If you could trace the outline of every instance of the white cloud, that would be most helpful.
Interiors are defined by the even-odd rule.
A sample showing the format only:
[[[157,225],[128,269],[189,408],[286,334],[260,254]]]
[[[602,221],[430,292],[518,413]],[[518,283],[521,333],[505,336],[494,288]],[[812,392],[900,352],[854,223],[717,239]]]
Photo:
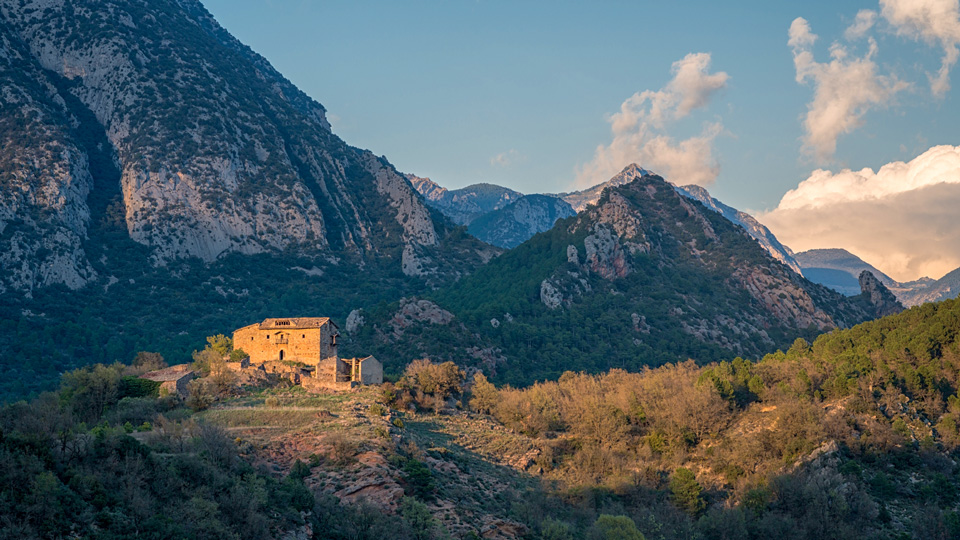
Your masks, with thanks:
[[[521,160],[523,158],[516,149],[511,149],[507,151],[500,153],[490,158],[490,164],[494,166],[505,167],[509,166]]]
[[[868,38],[868,51],[861,57],[853,56],[846,47],[838,43],[833,43],[830,48],[831,61],[822,63],[817,62],[811,49],[817,38],[804,18],[796,18],[790,26],[788,43],[793,53],[797,82],[812,84],[814,88],[814,95],[804,119],[804,150],[820,162],[829,161],[835,153],[837,141],[840,136],[851,132],[862,124],[863,117],[870,109],[887,106],[895,95],[910,86],[896,77],[879,75],[873,58],[877,52],[877,44],[873,38]],[[866,33],[870,16],[858,14],[858,20],[848,30],[855,36]]]
[[[940,69],[936,75],[929,75],[932,91],[935,96],[943,97],[950,88],[949,72],[960,56],[960,3],[956,0],[880,0],[881,14],[900,35],[923,40],[929,44],[938,44],[945,50]]]
[[[957,210],[960,206],[960,146],[936,146],[907,163],[895,162],[883,166],[876,172],[868,168],[859,171],[843,170],[837,173],[818,170],[785,195],[776,209],[758,216],[781,241],[796,251],[818,248],[844,248],[856,254],[896,279],[904,281],[926,276],[937,278],[960,266],[960,229],[957,225]]]
[[[858,12],[853,23],[845,30],[844,36],[848,41],[852,41],[863,38],[875,25],[877,18],[877,14],[874,10],[863,9]]]
[[[598,146],[591,161],[578,167],[576,182],[577,187],[587,187],[606,181],[632,162],[658,172],[678,185],[692,184],[706,185],[714,181],[719,171],[719,167],[712,155],[712,140],[724,130],[719,123],[706,124],[700,135],[677,141],[663,130],[672,122],[687,116],[693,111],[707,106],[712,95],[724,88],[729,77],[725,72],[708,73],[712,56],[708,53],[692,53],[672,64],[673,79],[662,89],[635,93],[621,104],[620,111],[609,117],[613,139],[609,145]]]

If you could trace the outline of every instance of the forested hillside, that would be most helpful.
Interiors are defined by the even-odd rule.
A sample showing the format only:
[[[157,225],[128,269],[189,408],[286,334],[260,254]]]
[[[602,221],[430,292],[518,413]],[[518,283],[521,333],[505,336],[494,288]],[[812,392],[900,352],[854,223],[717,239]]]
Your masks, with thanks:
[[[94,538],[140,537],[266,538],[292,534],[340,539],[482,537],[548,539],[596,538],[851,539],[949,539],[960,535],[960,397],[960,300],[917,307],[901,314],[822,335],[811,344],[801,339],[755,363],[741,359],[698,367],[690,361],[632,373],[617,369],[601,375],[570,372],[524,389],[496,387],[479,374],[469,380],[457,365],[414,361],[396,383],[340,395],[311,396],[274,380],[246,386],[212,363],[195,366],[208,376],[193,383],[191,397],[183,402],[134,377],[163,360],[156,354],[139,354],[131,366],[94,366],[65,374],[58,392],[0,408],[0,519],[4,538],[39,538],[77,534]]]

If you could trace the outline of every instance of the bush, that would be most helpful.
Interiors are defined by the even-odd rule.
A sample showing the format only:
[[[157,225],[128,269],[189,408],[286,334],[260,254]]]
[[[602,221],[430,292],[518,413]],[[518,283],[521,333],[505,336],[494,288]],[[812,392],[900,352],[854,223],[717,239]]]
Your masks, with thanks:
[[[278,398],[274,396],[268,396],[264,401],[264,406],[272,408],[276,408],[280,406],[280,402]]]

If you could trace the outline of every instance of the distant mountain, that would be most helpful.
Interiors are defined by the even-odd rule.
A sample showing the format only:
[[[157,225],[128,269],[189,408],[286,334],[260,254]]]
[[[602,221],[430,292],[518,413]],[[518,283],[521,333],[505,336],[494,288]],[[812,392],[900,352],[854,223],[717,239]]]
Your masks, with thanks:
[[[480,216],[471,222],[467,231],[480,240],[499,247],[513,248],[527,240],[536,234],[551,229],[557,220],[576,215],[571,206],[563,200],[547,195],[525,195],[507,206]]]
[[[501,255],[462,280],[429,296],[435,304],[367,316],[370,327],[360,332],[365,347],[416,357],[474,361],[490,367],[503,381],[520,384],[557,376],[566,370],[602,371],[616,366],[631,369],[691,358],[704,362],[739,356],[755,357],[789,345],[798,337],[812,339],[821,332],[852,325],[892,310],[880,284],[867,281],[872,290],[851,299],[807,280],[772,258],[745,230],[680,193],[659,176],[645,175],[633,166],[619,175],[619,185],[607,188],[597,203]],[[409,314],[420,311],[444,314],[415,317]],[[894,301],[893,312],[903,308]]]
[[[642,168],[635,164],[630,164],[622,171],[607,181],[586,189],[579,191],[567,193],[563,193],[556,195],[558,197],[569,203],[576,212],[580,212],[589,205],[595,203],[599,200],[604,189],[621,185],[630,182],[633,178],[646,175],[653,174],[652,172]]]
[[[901,284],[893,290],[905,305],[911,306],[929,302],[934,302],[956,298],[960,295],[960,267],[936,280],[928,278]]]
[[[795,259],[792,251],[781,243],[769,229],[758,221],[751,215],[731,207],[712,197],[705,188],[695,185],[688,185],[677,188],[681,194],[697,200],[710,209],[720,214],[731,222],[744,228],[771,256],[780,261],[799,274],[803,274],[801,268]]]
[[[519,199],[522,194],[508,188],[486,183],[481,183],[454,190],[449,190],[440,186],[428,178],[422,178],[407,173],[406,177],[417,191],[423,195],[428,205],[436,208],[459,225],[467,225],[477,218],[492,211],[498,210]]]
[[[814,282],[821,284],[849,296],[860,294],[859,277],[863,271],[868,271],[878,278],[884,285],[892,290],[900,288],[900,284],[868,263],[851,253],[843,249],[814,249],[795,254],[795,259],[802,269],[804,277]]]

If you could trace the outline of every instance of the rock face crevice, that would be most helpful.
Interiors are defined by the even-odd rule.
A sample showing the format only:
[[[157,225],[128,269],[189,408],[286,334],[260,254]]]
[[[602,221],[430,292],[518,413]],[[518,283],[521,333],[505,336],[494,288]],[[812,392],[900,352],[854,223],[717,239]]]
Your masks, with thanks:
[[[324,107],[301,92],[261,57],[227,33],[197,1],[0,0],[0,69],[4,74],[0,96],[11,128],[3,130],[10,142],[0,159],[5,197],[0,207],[0,235],[12,221],[25,225],[6,232],[3,268],[13,275],[1,287],[26,290],[55,282],[79,287],[95,277],[83,246],[92,219],[85,200],[91,189],[88,145],[78,140],[77,117],[86,115],[101,128],[109,153],[115,157],[123,216],[129,238],[151,248],[155,263],[194,257],[210,263],[228,253],[246,254],[287,251],[329,259],[345,257],[355,262],[385,258],[410,275],[429,275],[443,262],[423,251],[439,244],[448,226],[436,222],[413,186],[384,159],[348,145],[331,132]]]

